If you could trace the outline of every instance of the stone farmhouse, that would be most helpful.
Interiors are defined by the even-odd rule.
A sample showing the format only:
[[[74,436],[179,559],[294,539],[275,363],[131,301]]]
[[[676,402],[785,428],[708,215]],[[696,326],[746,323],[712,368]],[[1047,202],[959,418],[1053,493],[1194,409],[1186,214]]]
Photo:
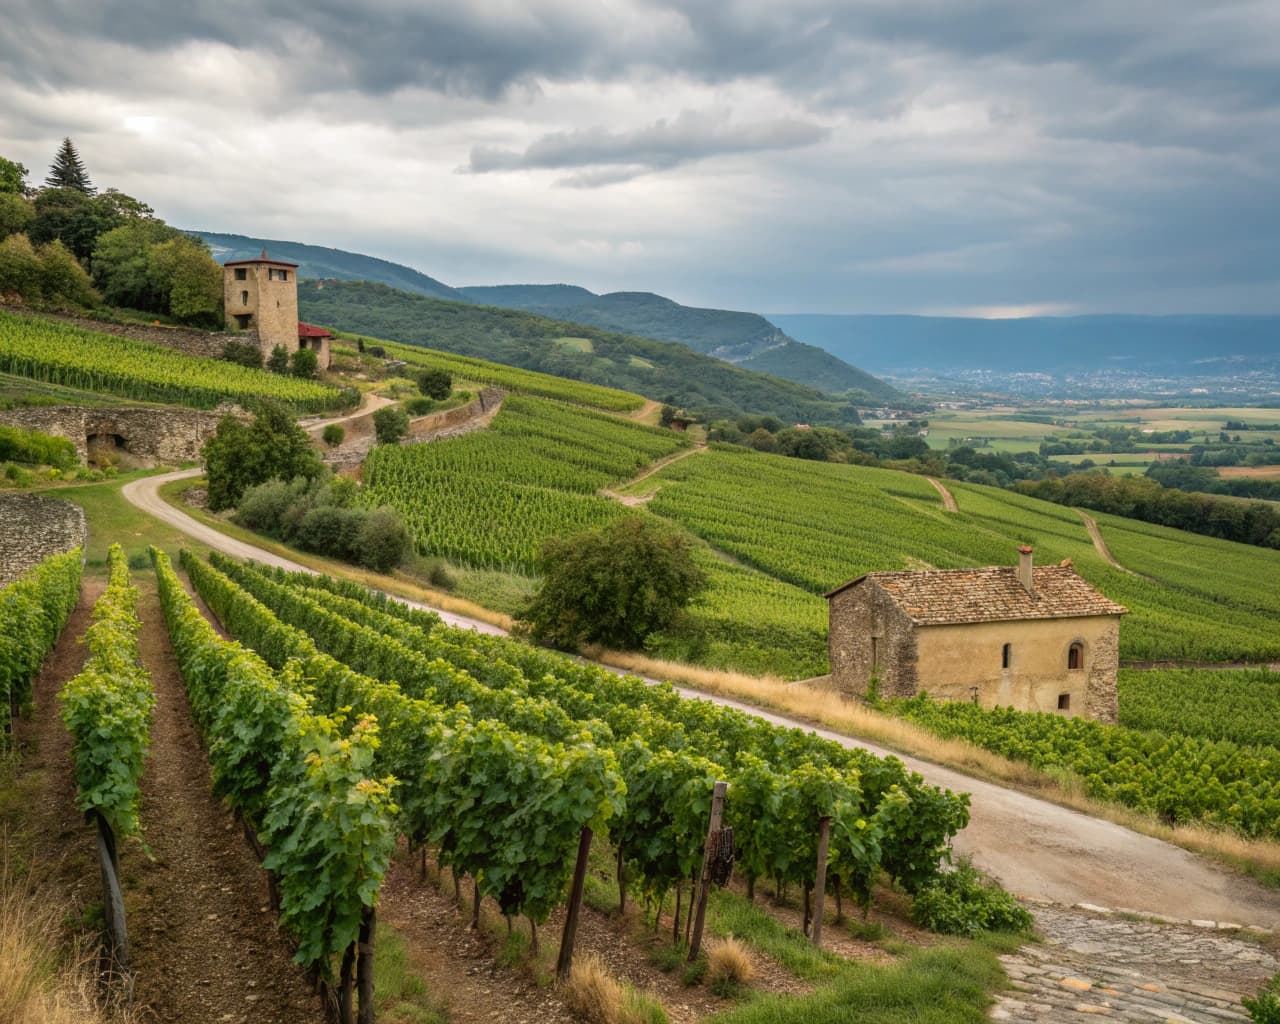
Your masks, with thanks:
[[[874,675],[882,697],[909,697],[923,690],[936,698],[1088,717],[1113,724],[1116,720],[1119,619],[1128,610],[1102,595],[1077,574],[1069,563],[1034,568],[1032,548],[1022,546],[1017,567],[868,573],[847,582],[826,595],[829,602],[829,652],[833,685],[843,693],[864,696]]]
[[[230,261],[224,265],[224,303],[228,328],[246,332],[255,332],[265,361],[276,346],[282,346],[290,354],[300,349],[312,349],[316,353],[319,369],[329,369],[331,334],[321,328],[299,322],[297,295],[297,264],[283,260],[269,259],[264,248],[260,258]]]

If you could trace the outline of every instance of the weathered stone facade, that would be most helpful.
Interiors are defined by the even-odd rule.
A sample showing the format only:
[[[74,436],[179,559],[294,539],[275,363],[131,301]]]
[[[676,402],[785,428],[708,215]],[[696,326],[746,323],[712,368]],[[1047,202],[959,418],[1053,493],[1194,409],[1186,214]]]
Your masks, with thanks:
[[[268,258],[264,250],[261,258],[231,261],[224,265],[224,305],[228,328],[244,332],[246,339],[255,335],[265,361],[277,345],[291,355],[302,347],[316,352],[320,369],[329,369],[331,357],[328,332],[312,331],[300,337],[297,296],[297,264]]]
[[[15,426],[69,439],[75,444],[79,459],[87,462],[91,456],[123,451],[139,459],[172,464],[198,460],[201,447],[227,413],[244,417],[245,413],[232,405],[212,411],[151,407],[111,407],[46,406],[0,411],[0,424]]]
[[[69,502],[26,493],[0,493],[0,586],[9,584],[47,557],[86,544],[87,528],[83,509]]]
[[[1089,587],[1068,564],[1033,570],[1028,547],[1020,567],[946,571],[870,573],[827,594],[830,606],[829,651],[832,684],[844,694],[866,695],[874,678],[881,697],[908,697],[924,690],[935,698],[1087,717],[1106,722],[1116,722],[1119,618],[1126,611]]]

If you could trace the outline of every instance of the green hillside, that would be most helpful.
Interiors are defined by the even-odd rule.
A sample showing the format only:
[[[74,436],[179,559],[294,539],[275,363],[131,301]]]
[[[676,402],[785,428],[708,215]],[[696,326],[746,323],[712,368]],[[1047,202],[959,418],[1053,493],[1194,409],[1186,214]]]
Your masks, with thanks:
[[[297,263],[299,278],[378,281],[403,290],[432,297],[464,300],[459,292],[437,280],[406,266],[389,261],[343,250],[288,241],[202,231],[193,231],[189,233],[205,240],[218,263],[258,256],[264,249],[273,257]]]
[[[901,395],[884,382],[817,347],[797,342],[763,317],[755,313],[685,306],[663,296],[645,292],[621,292],[599,295],[572,285],[510,285],[460,288],[461,294],[476,302],[515,309],[635,335],[680,343],[739,365],[833,393],[852,393],[860,400],[896,401]]]
[[[629,391],[713,418],[735,417],[744,413],[771,414],[788,423],[849,424],[858,422],[856,410],[849,401],[796,383],[746,370],[696,352],[683,345],[630,336],[514,310],[432,299],[368,282],[303,282],[299,286],[299,306],[302,319],[354,333],[424,346]],[[563,343],[566,338],[585,339],[590,345]]]

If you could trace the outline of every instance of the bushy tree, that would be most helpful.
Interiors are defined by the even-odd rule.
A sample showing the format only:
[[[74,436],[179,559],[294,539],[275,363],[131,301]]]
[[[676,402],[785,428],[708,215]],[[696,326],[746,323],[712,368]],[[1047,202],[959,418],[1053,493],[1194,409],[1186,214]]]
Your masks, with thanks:
[[[446,399],[450,396],[452,389],[452,376],[448,371],[441,369],[425,369],[417,375],[417,385],[422,394],[430,399],[441,400]]]
[[[317,378],[318,372],[318,359],[316,353],[310,349],[300,349],[292,353],[290,360],[290,373],[294,376],[311,379]]]
[[[38,301],[40,294],[40,263],[34,247],[26,235],[19,233],[0,240],[0,296],[9,295],[21,296],[28,301]]]
[[[37,253],[40,269],[39,276],[41,296],[44,302],[57,305],[88,306],[95,305],[99,298],[88,275],[69,250],[59,241],[54,240],[40,247]]]
[[[56,154],[44,183],[51,188],[71,188],[88,196],[92,196],[95,192],[84,164],[69,137],[64,139]]]
[[[631,514],[602,529],[547,540],[541,549],[538,566],[543,578],[536,593],[520,615],[532,640],[569,650],[590,642],[625,649],[638,647],[647,635],[671,625],[690,600],[709,584],[706,574],[696,562],[692,544],[685,535]]]
[[[408,531],[398,513],[389,508],[379,508],[369,511],[364,517],[355,539],[355,556],[360,564],[377,572],[387,572],[401,562],[410,552],[412,545]]]
[[[264,364],[260,347],[256,344],[243,342],[235,340],[228,340],[224,345],[220,358],[244,366],[257,369],[261,369]]]
[[[284,346],[277,344],[273,348],[265,363],[265,369],[278,374],[286,374],[289,369],[289,354]]]
[[[398,406],[387,406],[377,410],[372,416],[376,439],[378,444],[395,444],[408,433],[409,419],[404,409]]]
[[[322,435],[322,439],[325,444],[332,448],[341,445],[345,437],[345,428],[340,424],[332,423],[327,425],[323,428]]]
[[[25,166],[20,163],[0,157],[0,194],[15,194],[22,197],[27,194],[26,176],[29,172]]]
[[[274,478],[289,480],[299,477],[310,480],[321,474],[323,467],[307,435],[286,408],[276,403],[262,402],[251,422],[246,423],[232,416],[224,417],[213,436],[206,443],[202,451],[208,482],[208,501],[210,509],[217,511],[234,506],[248,488]]]
[[[27,231],[35,219],[35,209],[33,204],[19,193],[15,193],[0,191],[0,238]]]
[[[220,326],[223,285],[223,274],[203,241],[182,234],[151,246],[148,253],[149,272],[157,292],[163,296],[163,311],[185,323],[203,323],[209,326]]]

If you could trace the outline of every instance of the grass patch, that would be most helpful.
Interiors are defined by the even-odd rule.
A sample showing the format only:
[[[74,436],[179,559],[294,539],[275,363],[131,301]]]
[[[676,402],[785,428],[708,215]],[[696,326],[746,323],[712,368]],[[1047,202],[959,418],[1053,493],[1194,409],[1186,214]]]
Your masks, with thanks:
[[[837,955],[815,947],[800,931],[785,926],[765,910],[733,892],[715,889],[711,894],[708,906],[708,918],[712,931],[722,935],[730,935],[770,957],[796,976],[808,980],[827,978],[836,975],[844,961]]]
[[[833,983],[808,996],[766,996],[712,1018],[718,1024],[848,1024],[854,1020],[861,1024],[976,1024],[985,1020],[992,993],[1008,984],[996,955],[1007,947],[1007,939],[946,944],[915,952],[904,962],[886,967],[850,962]]]
[[[509,615],[515,615],[530,599],[537,586],[537,580],[526,576],[494,570],[473,569],[450,564],[449,571],[454,581],[452,592],[459,597]]]
[[[564,988],[566,999],[577,1014],[593,1024],[666,1024],[668,1017],[662,1006],[652,997],[614,979],[600,959],[594,956],[587,956],[576,959]]]
[[[376,953],[374,959],[374,983],[375,1003],[378,1019],[386,1024],[447,1024],[448,1017],[442,1004],[431,996],[424,982],[411,968],[404,940],[386,922],[379,922]]]

